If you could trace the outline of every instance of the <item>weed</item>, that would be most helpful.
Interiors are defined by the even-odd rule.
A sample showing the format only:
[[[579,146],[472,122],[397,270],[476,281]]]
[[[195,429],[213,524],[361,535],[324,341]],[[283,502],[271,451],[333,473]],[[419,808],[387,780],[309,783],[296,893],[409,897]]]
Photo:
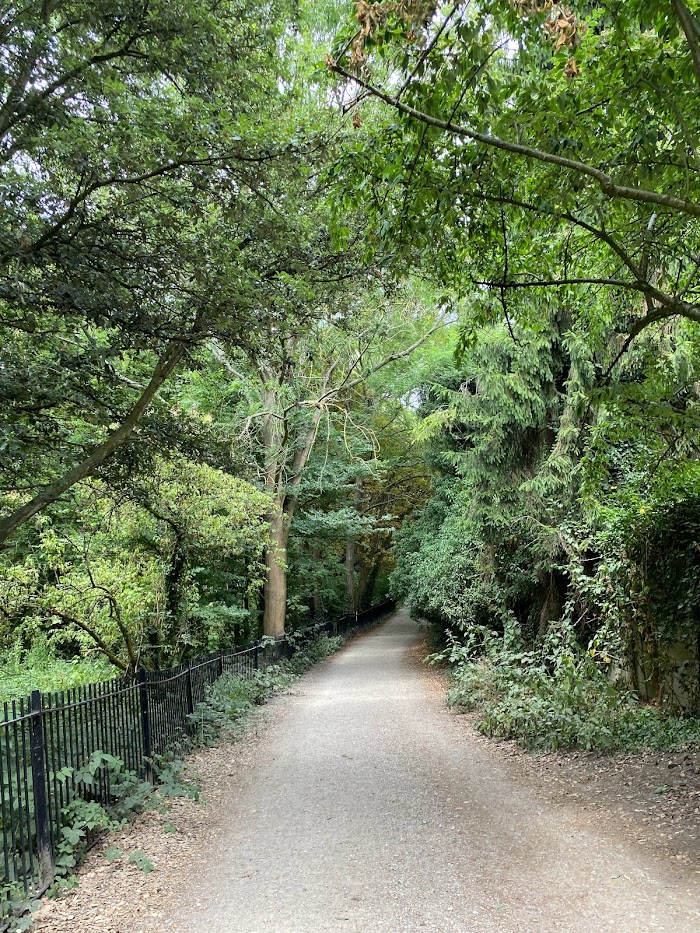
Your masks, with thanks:
[[[342,639],[321,634],[302,644],[292,658],[253,672],[252,676],[246,678],[234,673],[225,673],[209,686],[205,698],[197,707],[191,716],[197,743],[201,745],[210,745],[222,736],[240,732],[246,719],[256,707],[266,702],[271,696],[288,688],[295,679],[315,664],[338,649],[342,643]]]
[[[128,858],[128,862],[134,865],[145,873],[150,873],[155,867],[153,862],[142,851],[138,850],[131,853]]]
[[[109,663],[101,659],[76,658],[72,660],[58,659],[44,640],[38,639],[28,651],[22,651],[19,645],[4,655],[0,664],[0,701],[15,699],[28,696],[33,690],[39,689],[43,692],[69,689],[80,685],[102,681],[114,675],[114,670]]]

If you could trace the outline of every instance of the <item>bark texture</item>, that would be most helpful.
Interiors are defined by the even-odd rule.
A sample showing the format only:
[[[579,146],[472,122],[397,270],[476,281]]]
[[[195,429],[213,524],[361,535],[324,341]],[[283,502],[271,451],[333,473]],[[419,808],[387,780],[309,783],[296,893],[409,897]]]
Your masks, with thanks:
[[[263,631],[265,635],[278,638],[284,635],[285,631],[287,584],[286,551],[289,534],[289,530],[284,514],[276,513],[268,518],[270,524],[271,546],[267,548],[265,556],[266,570],[266,578],[264,586],[264,600]]]

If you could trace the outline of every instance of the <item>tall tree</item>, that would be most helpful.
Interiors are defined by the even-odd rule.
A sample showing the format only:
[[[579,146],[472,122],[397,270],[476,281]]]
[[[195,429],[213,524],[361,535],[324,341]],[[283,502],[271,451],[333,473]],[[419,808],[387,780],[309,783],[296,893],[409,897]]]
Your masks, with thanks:
[[[243,418],[232,440],[233,449],[247,448],[249,469],[255,469],[274,506],[269,514],[272,542],[266,553],[267,576],[264,593],[264,633],[277,637],[284,632],[287,603],[287,551],[290,532],[310,458],[318,443],[334,425],[341,434],[353,430],[353,400],[358,387],[399,360],[405,360],[444,323],[444,311],[432,304],[426,306],[411,296],[403,301],[384,295],[380,289],[355,296],[349,295],[344,277],[330,292],[327,286],[308,295],[308,320],[303,329],[293,328],[269,333],[264,349],[260,347],[252,357],[241,357],[238,364],[232,356],[222,360],[223,368],[238,380]]]
[[[0,175],[5,209],[0,234],[0,330],[3,345],[0,377],[3,517],[0,521],[0,546],[20,526],[84,478],[108,467],[125,443],[133,440],[164,383],[199,342],[213,333],[242,341],[254,322],[250,299],[257,278],[270,275],[264,243],[270,212],[264,194],[264,169],[287,144],[263,129],[284,105],[277,40],[287,21],[281,4],[243,5],[235,0],[200,0],[167,8],[133,0],[86,3],[75,0],[53,0],[10,9],[2,20],[3,55],[0,70]]]
[[[357,169],[354,183],[347,186],[347,197],[377,205],[380,233],[415,258],[434,267],[466,289],[476,286],[492,293],[491,315],[501,314],[513,291],[536,288],[554,290],[567,297],[572,289],[607,290],[614,305],[613,327],[631,340],[645,328],[676,316],[698,322],[697,265],[700,188],[698,92],[698,20],[685,4],[672,2],[556,3],[533,0],[443,4],[402,0],[397,3],[355,3],[353,23],[338,41],[328,66],[359,92],[345,101],[364,123],[349,154]],[[521,239],[521,249],[513,249],[511,238]]]

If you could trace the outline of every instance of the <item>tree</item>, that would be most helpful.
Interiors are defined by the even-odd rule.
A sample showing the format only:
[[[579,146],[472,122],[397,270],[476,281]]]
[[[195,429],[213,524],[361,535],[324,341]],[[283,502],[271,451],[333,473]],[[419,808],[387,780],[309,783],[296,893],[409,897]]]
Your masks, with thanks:
[[[354,24],[339,39],[328,66],[360,93],[346,104],[365,110],[365,126],[349,155],[358,168],[347,195],[378,206],[381,233],[417,260],[418,249],[447,278],[466,288],[488,289],[494,297],[490,313],[502,313],[511,291],[557,289],[565,303],[572,291],[607,289],[616,307],[612,325],[630,341],[645,328],[676,316],[700,321],[696,290],[700,180],[698,158],[698,21],[683,2],[560,4],[526,0],[448,5],[402,2],[356,3]],[[393,110],[393,120],[368,106],[368,98]]]
[[[309,462],[318,440],[335,425],[341,435],[352,430],[352,400],[356,389],[397,361],[406,359],[444,324],[444,312],[409,296],[402,303],[375,289],[368,295],[349,296],[344,276],[330,289],[312,291],[307,298],[307,320],[303,330],[294,327],[272,332],[253,356],[237,360],[232,357],[222,358],[222,370],[235,378],[244,415],[232,439],[232,448],[246,447],[248,454],[248,469],[254,469],[273,504],[268,516],[272,542],[266,553],[267,574],[264,595],[264,633],[277,637],[284,633],[287,602],[287,552],[289,536]]]
[[[517,625],[533,646],[546,636],[579,641],[597,659],[614,657],[644,696],[670,695],[675,703],[689,705],[688,670],[697,664],[697,627],[664,580],[680,578],[694,608],[694,556],[669,546],[692,535],[696,505],[691,490],[698,454],[694,444],[698,253],[699,184],[697,95],[700,78],[697,16],[685,2],[559,4],[534,0],[502,0],[496,3],[356,3],[354,21],[338,39],[327,65],[344,80],[338,92],[359,128],[347,147],[346,178],[339,214],[359,201],[373,214],[379,250],[392,243],[400,259],[467,295],[458,354],[464,378],[445,391],[453,400],[426,415],[423,427],[441,464],[434,495],[422,515],[404,529],[398,548],[397,593],[411,594],[418,611],[442,622],[496,629]]]
[[[380,372],[356,388],[347,401],[347,417],[325,425],[319,441],[311,455],[301,487],[288,547],[288,581],[287,624],[293,625],[310,615],[326,618],[359,611],[386,599],[388,576],[393,566],[392,539],[404,516],[424,501],[428,478],[412,436],[413,412],[403,390],[412,383],[418,361],[428,352],[425,344],[402,362]],[[431,347],[441,339],[436,333],[430,341]]]
[[[1,23],[6,51],[0,88],[0,161],[7,219],[0,235],[0,331],[3,343],[2,490],[6,495],[0,529],[0,547],[16,529],[83,479],[105,469],[124,445],[133,440],[164,383],[199,343],[213,334],[243,341],[253,322],[250,298],[259,276],[268,277],[265,242],[270,213],[264,192],[263,170],[287,144],[265,133],[268,122],[251,117],[255,111],[280,117],[284,95],[279,89],[277,39],[286,22],[282,5],[242,6],[233,0],[223,3],[201,0],[167,9],[131,0],[84,3],[77,0],[53,0],[12,10]]]
[[[55,649],[100,653],[121,671],[133,673],[137,666],[169,666],[194,653],[228,646],[241,629],[246,631],[249,615],[244,604],[262,582],[261,552],[267,540],[265,495],[249,484],[206,465],[176,459],[158,460],[150,477],[141,476],[122,489],[109,488],[102,480],[76,486],[63,505],[63,514],[43,514],[30,535],[25,527],[0,560],[0,635],[3,640],[47,636]]]

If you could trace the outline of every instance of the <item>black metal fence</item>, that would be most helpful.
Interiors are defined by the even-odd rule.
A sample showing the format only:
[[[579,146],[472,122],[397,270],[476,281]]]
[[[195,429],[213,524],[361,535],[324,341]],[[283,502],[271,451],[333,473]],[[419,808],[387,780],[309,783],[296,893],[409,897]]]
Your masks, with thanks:
[[[2,851],[0,870],[0,928],[11,904],[42,892],[52,882],[65,808],[77,798],[107,802],[111,800],[109,768],[100,768],[90,780],[80,778],[86,765],[97,751],[120,759],[128,769],[148,778],[152,761],[177,747],[193,731],[192,713],[205,698],[207,687],[226,671],[247,678],[292,654],[317,634],[342,635],[369,626],[394,609],[390,600],[366,611],[307,629],[276,641],[268,640],[222,652],[215,652],[165,671],[140,670],[136,678],[123,678],[51,693],[33,692],[29,698],[4,704],[4,721],[0,721],[0,811]]]

